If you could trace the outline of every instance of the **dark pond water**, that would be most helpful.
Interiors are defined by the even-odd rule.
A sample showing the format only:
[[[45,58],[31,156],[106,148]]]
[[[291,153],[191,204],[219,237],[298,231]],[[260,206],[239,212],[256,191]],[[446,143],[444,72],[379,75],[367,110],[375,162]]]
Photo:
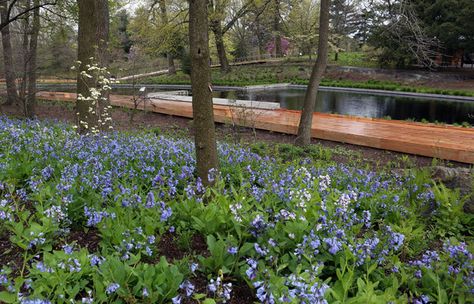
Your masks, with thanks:
[[[319,112],[378,118],[390,117],[391,119],[402,120],[413,119],[417,121],[426,120],[431,122],[454,123],[462,124],[464,121],[474,125],[474,101],[457,101],[436,99],[413,98],[382,95],[376,95],[359,93],[321,90],[318,95],[315,111]],[[214,90],[214,97],[233,99],[278,102],[282,108],[301,110],[305,94],[305,90],[301,88],[286,88],[280,89],[254,90],[250,91],[240,90]],[[149,86],[148,92],[190,89],[182,86],[171,87],[155,86]],[[74,91],[74,87],[60,86],[41,88],[47,90]],[[113,89],[114,94],[132,94],[132,89],[125,87]]]
[[[389,116],[393,119],[400,120],[413,119],[420,121],[423,119],[433,122],[456,123],[468,122],[474,125],[474,102],[441,100],[375,95],[329,91],[320,91],[317,99],[315,111],[327,113],[333,113],[376,118],[381,118]],[[305,93],[305,89],[292,89],[276,89],[256,91],[229,91],[215,92],[215,97],[235,99],[278,102],[282,108],[298,110],[302,109],[303,102]]]

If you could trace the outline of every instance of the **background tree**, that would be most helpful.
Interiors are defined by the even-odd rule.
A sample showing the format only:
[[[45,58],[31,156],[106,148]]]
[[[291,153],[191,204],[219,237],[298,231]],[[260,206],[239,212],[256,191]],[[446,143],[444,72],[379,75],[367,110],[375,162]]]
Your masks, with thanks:
[[[379,54],[378,59],[381,66],[389,66],[394,65],[399,68],[403,68],[416,62],[415,61],[407,44],[415,41],[413,35],[409,32],[409,28],[415,20],[408,21],[408,18],[401,15],[404,6],[403,0],[398,0],[390,1],[384,0],[374,2],[370,16],[373,19],[368,23],[372,26],[370,30],[371,33],[368,39],[369,44],[373,46],[379,50]]]
[[[309,55],[310,60],[315,48],[318,30],[319,16],[319,6],[316,0],[301,0],[294,3],[288,17],[288,31],[291,41],[298,49],[298,53],[304,55]]]
[[[230,67],[227,56],[226,48],[224,42],[224,36],[235,24],[239,19],[249,12],[254,3],[254,0],[237,1],[225,0],[210,0],[209,5],[209,16],[210,28],[214,36],[221,72],[226,73],[230,71]],[[234,14],[227,16],[225,12],[229,12],[230,11]],[[233,8],[229,10],[229,6]]]
[[[419,21],[419,25],[423,30],[425,35],[430,38],[438,40],[440,49],[436,50],[444,55],[448,58],[458,51],[463,51],[467,53],[474,52],[474,1],[468,0],[459,0],[455,1],[449,0],[413,0],[409,6],[405,4],[409,10],[415,13]]]
[[[39,8],[49,8],[56,5],[62,1],[58,0],[45,0],[37,1],[32,5],[23,5],[22,0],[0,0],[0,7],[3,7],[6,11],[4,17],[0,23],[0,31],[6,26],[11,23],[21,19],[28,15],[34,11]]]
[[[6,22],[8,20],[7,11],[9,4],[7,0],[2,3],[0,3],[0,22],[5,24],[1,30],[3,51],[4,67],[6,84],[7,92],[7,99],[6,104],[10,105],[18,102],[18,96],[16,82],[16,75],[14,66],[13,51],[11,42],[10,29],[10,23]]]
[[[275,53],[276,57],[283,57],[282,44],[281,21],[282,18],[281,13],[281,1],[279,0],[274,0],[273,5],[273,27],[274,37]]]
[[[295,143],[297,146],[305,146],[310,144],[311,138],[312,120],[319,86],[327,65],[328,47],[329,25],[329,10],[330,0],[321,0],[320,17],[319,33],[318,52],[318,56],[311,75],[305,96],[303,108],[299,124],[297,137]]]
[[[26,101],[25,112],[25,116],[30,117],[34,117],[36,109],[36,101],[37,61],[37,53],[38,39],[40,28],[40,0],[33,0],[33,7],[36,7],[33,11],[31,31],[31,35],[29,40],[28,69],[27,71],[28,75],[28,92]]]
[[[352,40],[350,36],[356,33],[356,25],[358,24],[360,15],[358,9],[359,0],[332,0],[330,10],[330,41],[332,42],[335,55],[334,61],[337,61],[339,52],[344,50],[348,50],[351,39]]]
[[[190,55],[192,64],[191,71],[192,94],[193,124],[195,140],[197,174],[206,185],[212,184],[212,180],[209,180],[208,176],[210,169],[218,169],[218,163],[212,97],[211,79],[209,59],[208,14],[207,5],[207,0],[189,0],[189,35]]]
[[[143,52],[140,52],[153,58],[158,58],[165,57],[169,72],[173,73],[174,65],[174,59],[182,55],[187,47],[188,19],[188,10],[186,1],[176,0],[164,2],[160,0],[147,3],[136,10],[135,14],[130,23],[130,31],[133,44]]]
[[[36,0],[24,0],[20,2],[16,2],[19,10],[25,12],[19,21],[21,21],[21,26],[19,27],[21,38],[21,66],[18,98],[24,115],[31,118],[35,116],[36,100],[37,59],[37,51],[38,37],[40,29],[40,1]],[[30,10],[33,6],[34,10]]]
[[[160,16],[162,26],[167,26],[169,21],[168,22],[168,17],[166,0],[159,0]],[[167,53],[166,51],[166,56],[168,63],[168,74],[171,75],[176,74],[176,68],[174,62],[174,56],[172,51],[168,51]]]

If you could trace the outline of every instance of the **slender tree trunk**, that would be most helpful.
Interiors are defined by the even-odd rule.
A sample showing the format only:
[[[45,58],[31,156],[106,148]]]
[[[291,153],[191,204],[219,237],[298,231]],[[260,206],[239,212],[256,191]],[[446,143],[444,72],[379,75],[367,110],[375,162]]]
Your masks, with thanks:
[[[319,86],[327,65],[328,47],[329,17],[329,10],[330,0],[321,0],[320,19],[319,39],[318,46],[318,55],[317,60],[313,69],[306,93],[302,112],[299,125],[297,137],[295,143],[296,145],[301,146],[309,145],[311,141],[312,120]]]
[[[37,70],[37,47],[38,39],[40,24],[40,12],[39,7],[33,11],[33,18],[31,35],[30,37],[28,73],[28,90],[26,108],[26,116],[31,118],[35,116],[36,104],[36,92]],[[39,6],[39,0],[34,0],[34,6]]]
[[[166,55],[168,62],[168,75],[175,75],[176,73],[176,69],[174,61],[174,57],[169,51]]]
[[[208,179],[208,174],[211,169],[218,169],[218,163],[212,98],[211,77],[209,61],[210,55],[209,48],[207,0],[189,0],[189,36],[191,63],[192,102],[193,110],[193,125],[195,137],[195,141],[197,172],[199,176],[205,185],[213,184],[213,181]]]
[[[19,98],[21,101],[23,107],[23,111],[26,117],[27,115],[27,80],[28,66],[30,58],[29,49],[29,34],[30,30],[29,21],[29,14],[26,14],[23,19],[22,26],[23,33],[22,34],[22,46],[23,50],[22,57],[22,73],[21,82],[19,90]],[[25,8],[28,9],[30,8],[30,0],[25,0]]]
[[[13,58],[13,54],[11,42],[10,37],[10,27],[7,23],[1,31],[2,38],[3,52],[5,75],[6,84],[7,92],[7,99],[6,104],[11,105],[18,102],[18,95],[16,83],[16,75],[14,67]],[[8,19],[6,7],[8,5],[8,1],[4,1],[6,2],[0,8],[0,22],[4,22]]]
[[[258,49],[259,55],[259,59],[262,58],[262,54],[265,54],[264,46],[263,45],[263,41],[261,33],[261,30],[260,19],[258,15],[255,19],[255,25],[257,33],[256,34]]]
[[[274,0],[275,11],[274,16],[274,22],[273,27],[274,25],[275,39],[275,53],[276,57],[281,57],[283,56],[282,45],[281,33],[280,24],[280,0]]]
[[[213,31],[215,38],[216,49],[217,49],[219,59],[220,67],[221,72],[226,73],[230,72],[230,67],[227,56],[226,52],[223,38],[222,27],[220,23],[220,21],[213,21],[211,24],[211,30]]]
[[[160,0],[159,3],[161,19],[163,26],[166,26],[168,23],[168,17],[166,4],[166,0]],[[166,54],[167,59],[168,63],[168,75],[175,75],[176,73],[176,68],[174,62],[174,57],[173,55],[169,50]]]

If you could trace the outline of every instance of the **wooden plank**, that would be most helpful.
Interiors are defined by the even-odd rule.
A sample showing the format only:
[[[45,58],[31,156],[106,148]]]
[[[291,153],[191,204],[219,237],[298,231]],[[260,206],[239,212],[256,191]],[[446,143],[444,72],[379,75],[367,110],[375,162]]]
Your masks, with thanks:
[[[474,129],[451,126],[447,126],[391,120],[387,120],[320,113],[313,113],[312,137],[317,138],[388,150],[456,161],[474,164]],[[260,129],[290,134],[296,134],[300,116],[300,111],[280,109],[276,110],[252,109],[241,109],[230,106],[214,105],[215,122],[224,123],[234,123]],[[192,103],[156,99],[145,104],[145,109],[153,112],[183,117],[192,118]],[[43,99],[74,102],[76,98],[75,93],[49,92],[38,92],[37,97]],[[133,108],[132,96],[111,95],[111,105]],[[142,103],[139,108],[143,109]]]

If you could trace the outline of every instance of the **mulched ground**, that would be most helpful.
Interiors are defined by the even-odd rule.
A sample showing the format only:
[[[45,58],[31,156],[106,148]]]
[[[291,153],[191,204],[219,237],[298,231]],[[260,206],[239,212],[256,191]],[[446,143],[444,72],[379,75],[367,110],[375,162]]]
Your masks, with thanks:
[[[89,229],[86,231],[82,229],[78,229],[76,230],[72,230],[67,236],[64,241],[61,245],[68,244],[73,244],[73,243],[77,245],[81,248],[87,248],[90,253],[94,253],[99,251],[99,244],[101,240],[101,237],[98,230],[94,229]]]
[[[20,248],[13,244],[10,240],[10,235],[6,233],[0,233],[0,270],[2,266],[6,266],[11,269],[14,276],[19,275],[21,271],[23,264],[23,252]]]
[[[254,295],[254,291],[249,287],[247,283],[238,281],[231,281],[232,285],[231,299],[226,303],[233,304],[248,304],[255,303],[257,300]],[[208,280],[201,276],[197,276],[190,280],[195,287],[195,293],[202,294],[207,294],[208,297],[212,297],[207,288]],[[201,302],[195,300],[186,298],[183,294],[183,299],[182,304],[196,304]],[[225,284],[229,283],[227,280]]]
[[[174,233],[167,232],[160,236],[160,239],[157,245],[158,252],[161,254],[157,257],[156,262],[158,262],[161,256],[165,256],[168,261],[173,261],[182,259],[186,256],[192,255],[200,255],[204,257],[210,256],[207,245],[205,237],[199,234],[195,234],[190,238],[188,246],[178,245],[178,236]]]

